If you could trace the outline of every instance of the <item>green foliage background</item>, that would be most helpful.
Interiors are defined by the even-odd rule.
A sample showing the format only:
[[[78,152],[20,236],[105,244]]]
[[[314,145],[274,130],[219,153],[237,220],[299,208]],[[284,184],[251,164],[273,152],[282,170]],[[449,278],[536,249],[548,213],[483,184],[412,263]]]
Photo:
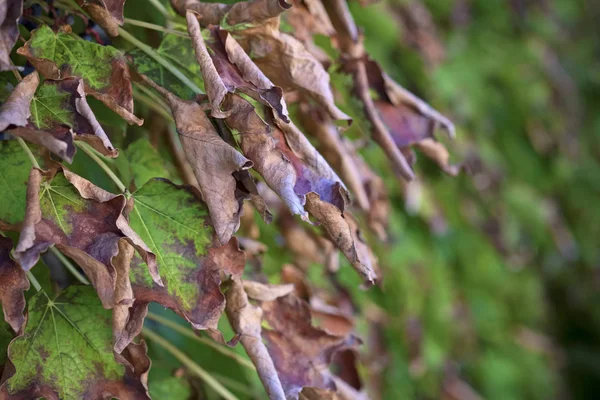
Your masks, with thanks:
[[[410,5],[408,0],[384,0],[364,8],[352,0],[351,9],[358,25],[364,30],[367,50],[398,81],[450,117],[458,127],[457,141],[447,143],[456,161],[467,160],[473,174],[448,177],[421,156],[416,171],[423,185],[421,200],[407,211],[405,192],[388,168],[382,153],[372,145],[362,153],[387,183],[393,206],[388,244],[369,238],[386,275],[381,289],[359,290],[359,280],[347,265],[341,268],[343,286],[352,293],[364,317],[357,325],[366,342],[365,358],[374,352],[368,339],[377,333],[387,357],[381,372],[368,367],[360,370],[365,386],[380,385],[384,399],[437,399],[447,392],[448,381],[457,374],[485,399],[512,399],[587,398],[600,389],[600,314],[595,306],[600,300],[600,211],[597,205],[600,194],[600,79],[599,40],[600,3],[582,0],[426,0],[437,38],[446,52],[441,63],[428,63],[426,51],[408,40],[410,33],[399,17],[399,10]],[[224,382],[240,399],[261,398],[265,395],[254,373],[228,358],[152,320],[147,324]],[[150,341],[151,391],[159,398],[184,398],[197,389],[173,373],[180,364]],[[270,247],[264,259],[264,268],[276,282],[281,264],[293,261],[283,248],[276,227],[261,224],[261,239]],[[110,128],[114,144],[124,150],[139,137],[157,138],[152,132],[160,122],[130,128],[117,121]],[[101,171],[80,151],[71,169],[107,189],[114,189]],[[127,0],[125,16],[163,25],[163,17],[144,0]],[[115,165],[126,182],[133,178],[126,159],[136,158],[160,164],[138,144],[122,152]],[[127,30],[156,49],[161,42],[161,34],[128,25]],[[374,325],[370,314],[376,305],[388,316],[381,325]],[[118,120],[99,104],[93,105],[101,122]],[[340,90],[339,105],[352,114],[353,102]],[[333,66],[331,72],[336,88],[343,87],[343,79]],[[135,102],[140,115],[153,122],[143,103]],[[171,313],[157,307],[153,311],[185,325]],[[113,44],[122,49],[131,49],[121,38]],[[318,279],[323,268],[316,266],[310,272]],[[317,40],[330,52],[328,37]],[[161,158],[169,159],[168,151],[160,145]],[[232,336],[229,326],[222,326],[227,338]],[[364,129],[364,123],[358,119],[355,130]],[[218,398],[208,388],[207,397]]]

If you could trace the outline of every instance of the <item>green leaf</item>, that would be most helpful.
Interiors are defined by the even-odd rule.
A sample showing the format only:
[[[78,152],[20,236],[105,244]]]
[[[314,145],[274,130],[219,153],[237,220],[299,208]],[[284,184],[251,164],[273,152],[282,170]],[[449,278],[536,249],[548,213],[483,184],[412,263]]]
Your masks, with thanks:
[[[9,394],[20,398],[57,397],[61,399],[96,399],[102,396],[117,397],[124,393],[134,394],[145,399],[145,390],[139,381],[129,376],[131,371],[115,359],[112,346],[111,311],[103,308],[93,288],[89,287],[71,286],[53,301],[42,291],[30,300],[27,326],[23,335],[14,340],[10,347],[10,358],[16,369],[15,374],[6,381],[6,389]]]
[[[3,188],[0,195],[0,227],[7,225],[12,225],[22,222],[25,215],[26,199],[27,182],[31,165],[31,161],[19,143],[16,140],[0,141],[0,186]],[[37,155],[37,147],[29,145],[31,150]]]
[[[222,271],[232,274],[241,274],[244,264],[243,254],[234,242],[217,248],[214,229],[211,224],[207,207],[191,187],[176,185],[166,180],[152,179],[133,194],[134,207],[129,216],[131,226],[156,255],[160,273],[165,287],[160,287],[153,283],[143,262],[137,257],[132,261],[131,278],[135,296],[140,302],[154,301],[174,309],[181,314],[199,329],[215,328],[224,306],[224,299],[219,289]]]
[[[13,338],[13,334],[9,325],[5,321],[0,321],[0,376],[2,375],[2,371],[6,361],[7,357],[7,352],[8,346],[10,342]]]
[[[151,397],[155,399],[188,400],[191,396],[191,391],[189,382],[184,377],[168,377],[168,378],[156,381],[150,380],[149,388]]]
[[[158,152],[156,148],[152,145],[148,139],[142,138],[129,145],[125,151],[126,158],[127,158],[136,187],[141,187],[151,179],[157,177],[168,178],[172,177],[163,159]]]
[[[203,88],[204,84],[201,76],[200,67],[196,59],[190,39],[174,35],[166,35],[157,50],[157,53],[170,62],[184,74],[194,82],[199,88]],[[138,72],[147,76],[159,85],[165,88],[179,97],[188,100],[194,98],[195,94],[190,88],[185,85],[174,75],[141,50],[137,49],[129,53],[133,59],[133,64]]]

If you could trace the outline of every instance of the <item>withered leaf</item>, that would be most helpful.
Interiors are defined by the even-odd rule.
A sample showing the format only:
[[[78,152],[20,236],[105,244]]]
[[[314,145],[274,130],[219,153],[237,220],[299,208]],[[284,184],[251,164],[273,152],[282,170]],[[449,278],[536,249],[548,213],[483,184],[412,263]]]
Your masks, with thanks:
[[[270,400],[285,400],[286,396],[272,359],[261,337],[261,326],[263,313],[260,307],[257,307],[249,303],[248,297],[244,289],[244,284],[238,280],[234,279],[226,292],[226,310],[228,318],[235,332],[241,335],[240,341],[256,368],[259,376]]]
[[[150,362],[146,355],[146,344],[132,345],[127,351],[126,356],[115,356],[112,350],[110,311],[103,309],[92,287],[71,286],[55,299],[50,299],[43,290],[30,300],[28,311],[28,321],[23,335],[16,338],[10,345],[8,354],[15,371],[0,388],[0,398],[23,399],[45,398],[50,399],[97,399],[114,397],[125,400],[148,399],[146,380]]]
[[[85,86],[85,93],[97,98],[131,124],[140,125],[144,122],[133,114],[133,105],[132,88],[129,69],[123,56],[116,48],[109,46],[104,46],[84,40],[66,31],[61,31],[54,33],[50,27],[44,25],[32,32],[30,40],[22,47],[18,49],[17,53],[27,58],[34,66],[41,75],[48,79],[58,80],[73,76],[82,78]]]
[[[144,77],[144,81],[161,93],[168,100],[186,156],[194,171],[202,197],[208,206],[212,223],[217,233],[217,237],[222,245],[226,244],[239,227],[244,194],[236,189],[237,183],[233,175],[237,171],[246,170],[252,167],[252,162],[239,153],[235,148],[222,140],[199,104],[193,101],[184,101],[148,79]]]
[[[189,321],[195,329],[206,329],[215,332],[219,318],[224,309],[224,298],[218,286],[227,275],[240,276],[245,264],[244,254],[239,250],[235,239],[221,247],[211,223],[207,206],[199,199],[200,194],[190,186],[179,186],[162,179],[153,179],[133,193],[133,208],[128,212],[131,226],[150,247],[156,256],[164,286],[160,287],[152,280],[141,258],[135,257],[132,262],[130,275],[135,301],[128,315],[114,315],[120,330],[116,332],[117,339],[115,348],[118,353],[139,333],[147,310],[147,304],[153,301],[172,309]]]
[[[24,291],[28,290],[30,285],[25,273],[15,261],[11,259],[10,254],[12,247],[12,240],[6,237],[0,236],[0,301],[4,314],[4,318],[16,333],[21,333],[25,320],[23,313],[26,305],[24,295]]]
[[[335,390],[336,386],[327,369],[335,353],[343,349],[355,347],[361,342],[353,334],[345,337],[335,336],[311,325],[311,314],[307,303],[291,294],[272,301],[260,303],[263,311],[263,319],[271,327],[263,330],[262,336],[272,359],[285,392],[288,398],[297,398],[302,388],[307,386]]]
[[[271,82],[253,62],[238,43],[227,31],[223,31],[216,27],[209,28],[210,38],[208,45],[204,41],[196,15],[192,12],[188,11],[186,15],[188,26],[188,30],[195,48],[196,56],[201,69],[212,110],[212,116],[222,118],[229,114],[228,110],[221,111],[221,106],[227,94],[237,92],[244,93],[273,108],[281,119],[289,121],[287,114],[287,107],[283,98],[283,92],[281,88],[274,86]]]
[[[58,168],[50,172],[43,172],[35,167],[30,174],[27,192],[27,210],[15,256],[24,270],[28,270],[35,265],[41,253],[53,245],[64,254],[73,259],[84,271],[96,289],[103,305],[107,308],[114,306],[114,296],[117,274],[113,259],[118,253],[118,243],[121,238],[126,238],[144,255],[152,278],[158,285],[162,284],[157,269],[155,256],[131,228],[122,214],[126,204],[125,196],[109,193],[67,170]]]
[[[81,140],[88,143],[102,154],[109,157],[116,157],[119,153],[113,146],[86,100],[83,81],[79,78],[68,78],[60,81],[45,80],[37,89],[31,100],[30,107],[30,116],[26,125],[17,126],[7,131],[13,135],[21,137],[26,140],[43,146],[67,161],[71,162],[76,150],[72,140]],[[30,99],[30,95],[24,94],[24,100]]]
[[[77,3],[89,14],[91,18],[107,32],[111,36],[118,36],[118,27],[124,23],[123,11],[125,0],[77,0]]]
[[[0,131],[5,131],[10,125],[21,126],[26,126],[31,115],[30,106],[32,100],[39,83],[39,77],[38,73],[34,71],[23,79],[15,88],[7,99],[0,108]]]
[[[18,21],[22,14],[23,2],[22,0],[7,0],[0,3],[0,71],[10,70],[14,68],[10,61],[10,54],[19,34]]]
[[[198,0],[170,0],[173,7],[180,15],[185,16],[187,10],[191,10],[198,14],[202,26],[215,25],[219,25],[224,18],[227,25],[235,25],[249,23],[259,23],[267,19],[275,17],[292,6],[284,0],[257,0],[236,2],[235,4],[226,4],[206,2]]]

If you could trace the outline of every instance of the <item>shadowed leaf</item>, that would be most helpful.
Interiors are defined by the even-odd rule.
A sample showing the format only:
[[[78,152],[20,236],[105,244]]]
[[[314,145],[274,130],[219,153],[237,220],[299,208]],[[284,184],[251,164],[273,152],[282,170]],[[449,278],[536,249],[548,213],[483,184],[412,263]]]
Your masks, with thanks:
[[[77,3],[89,14],[91,18],[107,32],[111,36],[118,36],[118,26],[123,25],[124,21],[123,11],[125,0],[77,0]]]

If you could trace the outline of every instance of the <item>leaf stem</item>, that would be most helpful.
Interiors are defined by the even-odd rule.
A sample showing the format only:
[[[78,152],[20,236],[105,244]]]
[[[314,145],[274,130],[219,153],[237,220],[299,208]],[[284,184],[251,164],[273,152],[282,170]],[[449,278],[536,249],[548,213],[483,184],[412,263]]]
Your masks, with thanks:
[[[31,271],[26,271],[26,274],[29,280],[36,290],[38,292],[39,292],[43,289],[42,288],[40,284],[32,273]]]
[[[72,275],[81,283],[85,285],[89,285],[90,283],[86,277],[82,275],[74,265],[70,262],[68,258],[63,255],[55,246],[50,246],[50,250],[61,262]]]
[[[118,188],[121,193],[125,193],[127,189],[123,183],[116,175],[108,166],[95,152],[87,143],[76,141],[75,144],[103,169],[105,172]]]
[[[35,157],[31,151],[27,144],[22,138],[18,137],[17,136],[17,140],[25,152],[28,156],[33,166],[34,167],[39,169],[40,167]]]
[[[163,27],[159,25],[147,22],[129,18],[124,18],[124,22],[130,25],[137,26],[153,30],[186,38],[191,38],[188,34],[184,32]]]
[[[236,353],[224,347],[219,345],[211,340],[203,337],[197,336],[193,331],[182,326],[173,321],[148,311],[147,318],[157,322],[171,329],[184,336],[208,346],[228,357],[235,360],[241,365],[253,370],[255,370],[254,365],[248,360]]]
[[[125,39],[137,47],[173,74],[196,94],[203,94],[203,91],[193,82],[178,69],[156,52],[153,48],[142,42],[126,31],[122,28],[119,28],[119,34]]]
[[[147,96],[142,94],[135,91],[134,90],[133,95],[134,99],[141,102],[159,114],[166,119],[170,121],[174,121],[171,115],[165,110],[152,101],[153,100],[147,97]]]
[[[142,332],[144,336],[154,342],[172,355],[193,373],[203,380],[208,385],[214,389],[219,395],[228,400],[238,400],[238,398],[234,395],[219,382],[206,371],[175,346],[168,341],[149,329],[144,328]]]

